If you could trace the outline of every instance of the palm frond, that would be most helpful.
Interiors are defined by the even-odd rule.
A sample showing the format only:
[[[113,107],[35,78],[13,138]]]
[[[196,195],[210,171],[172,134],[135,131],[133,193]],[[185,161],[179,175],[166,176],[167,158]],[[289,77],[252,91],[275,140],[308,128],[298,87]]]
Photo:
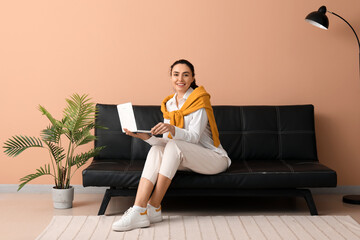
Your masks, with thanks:
[[[93,149],[88,152],[83,153],[79,154],[74,157],[73,158],[70,164],[70,166],[72,166],[76,165],[78,169],[79,168],[85,164],[90,158],[94,157],[99,154],[100,151],[106,147],[102,146],[103,147],[97,147]]]
[[[95,128],[95,124],[93,121],[86,126],[74,132],[73,137],[75,144],[78,146],[86,144],[96,139],[91,133],[91,130]]]
[[[86,133],[88,134],[82,134],[82,138],[80,138],[76,144],[79,146],[84,145],[95,140],[97,138],[93,135],[89,133],[91,132]]]
[[[64,110],[64,114],[68,120],[66,121],[65,125],[71,133],[72,133],[84,127],[93,121],[95,117],[95,112],[96,108],[94,103],[89,103],[90,99],[89,100],[88,95],[83,95],[81,96],[77,94],[73,94],[75,95],[72,95],[71,99],[66,99],[68,105]]]
[[[63,160],[66,156],[65,151],[65,149],[56,145],[51,142],[45,142],[45,143],[48,147],[50,151],[52,156],[53,156],[56,163],[58,163]]]
[[[95,128],[103,130],[107,130],[109,128],[107,127],[96,124],[94,128]]]
[[[62,127],[64,125],[68,119],[66,116],[61,120]]]
[[[86,126],[82,127],[84,128],[78,129],[75,131],[74,131],[72,136],[75,144],[79,143],[81,140],[82,139],[86,137],[86,136],[90,134],[90,131],[93,127],[93,123],[94,122],[90,123]]]
[[[39,109],[42,113],[42,114],[46,116],[52,124],[53,126],[57,126],[59,123],[59,121],[54,118],[43,106],[39,105]]]
[[[27,149],[33,147],[44,147],[40,138],[23,136],[18,136],[16,135],[9,139],[5,142],[3,148],[7,149],[3,152],[11,157],[14,157],[18,155]]]
[[[19,187],[17,191],[18,191],[26,184],[34,179],[44,175],[52,175],[50,171],[50,164],[48,164],[43,167],[45,168],[41,167],[39,168],[41,169],[36,169],[36,173],[34,174],[30,174],[20,179],[21,185],[20,183]]]
[[[48,142],[59,143],[61,136],[64,132],[60,126],[56,126],[53,125],[49,126],[45,129],[41,131],[41,137],[43,141]]]

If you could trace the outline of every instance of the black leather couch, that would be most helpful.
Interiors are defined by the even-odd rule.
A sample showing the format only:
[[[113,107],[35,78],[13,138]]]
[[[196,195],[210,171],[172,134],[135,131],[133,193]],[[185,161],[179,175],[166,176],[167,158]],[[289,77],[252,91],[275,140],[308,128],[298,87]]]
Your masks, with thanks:
[[[178,171],[175,176],[166,195],[197,196],[296,196],[304,197],[312,215],[317,215],[317,210],[309,188],[328,187],[336,187],[337,181],[337,176],[335,171],[319,163],[317,156],[314,122],[314,105],[292,105],[290,106],[213,106],[214,112],[220,135],[221,144],[227,152],[232,161],[230,168],[225,172],[215,175],[203,175],[190,172]],[[122,133],[117,111],[116,105],[97,104],[99,112],[95,122],[109,129],[95,129],[96,140],[94,146],[107,146],[83,172],[83,186],[108,186],[98,214],[103,215],[111,198],[115,196],[132,196],[136,194],[136,190],[147,154],[151,146],[139,139],[130,137]],[[139,129],[149,129],[163,119],[159,106],[134,106],[134,111]]]

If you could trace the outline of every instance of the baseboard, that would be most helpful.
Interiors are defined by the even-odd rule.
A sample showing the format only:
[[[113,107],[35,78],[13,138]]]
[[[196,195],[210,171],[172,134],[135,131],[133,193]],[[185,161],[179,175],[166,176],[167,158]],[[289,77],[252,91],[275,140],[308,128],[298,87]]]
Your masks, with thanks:
[[[335,188],[309,188],[313,194],[339,194],[343,195],[348,194],[360,194],[360,186],[339,186]],[[22,193],[50,193],[53,185],[28,184],[23,187],[19,192]],[[93,194],[104,194],[108,187],[84,187],[81,185],[73,185],[76,193]],[[0,184],[0,193],[16,193],[19,185],[13,184]]]
[[[19,192],[20,193],[50,193],[53,186],[53,185],[32,184],[28,184],[23,187]],[[86,188],[81,185],[73,185],[75,192],[76,193],[97,194],[104,194],[107,188],[108,187],[86,187]],[[16,193],[18,188],[18,185],[14,184],[0,184],[0,193]]]
[[[360,194],[360,186],[338,186],[334,188],[310,188],[312,194],[336,194],[343,195],[356,194]]]

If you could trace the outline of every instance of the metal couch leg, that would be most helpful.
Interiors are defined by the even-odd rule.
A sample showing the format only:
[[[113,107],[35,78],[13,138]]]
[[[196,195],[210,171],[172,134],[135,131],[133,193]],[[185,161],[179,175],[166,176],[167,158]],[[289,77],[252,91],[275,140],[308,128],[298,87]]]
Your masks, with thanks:
[[[308,189],[302,189],[302,192],[307,204],[310,211],[310,214],[313,215],[318,215],[318,214],[315,203],[312,196],[311,191]]]
[[[111,199],[111,189],[107,189],[104,195],[104,197],[99,210],[98,215],[104,215],[107,207]]]

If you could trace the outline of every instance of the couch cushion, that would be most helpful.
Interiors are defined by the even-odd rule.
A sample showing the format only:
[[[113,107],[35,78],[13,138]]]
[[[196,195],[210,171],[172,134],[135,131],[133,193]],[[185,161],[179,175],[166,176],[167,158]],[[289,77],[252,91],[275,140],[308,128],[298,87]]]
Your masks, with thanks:
[[[172,181],[171,188],[226,188],[253,189],[259,188],[263,189],[270,188],[285,188],[320,187],[336,187],[336,172],[317,162],[310,161],[284,160],[253,160],[249,161],[235,161],[226,172],[215,175],[205,175],[197,174],[192,172],[178,171]],[[144,161],[134,160],[116,160],[96,161],[95,159],[87,169],[83,171],[83,186],[107,186],[136,188],[138,184],[142,172]]]

